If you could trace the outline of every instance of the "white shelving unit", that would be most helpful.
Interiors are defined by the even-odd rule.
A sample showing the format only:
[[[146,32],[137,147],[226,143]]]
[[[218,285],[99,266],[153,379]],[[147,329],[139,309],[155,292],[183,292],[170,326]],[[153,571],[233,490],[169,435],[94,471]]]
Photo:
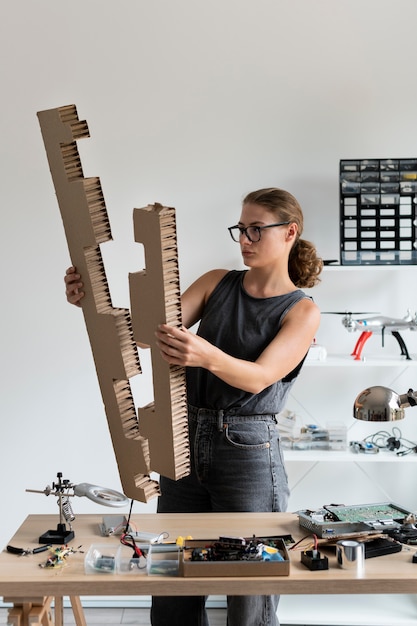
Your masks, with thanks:
[[[361,360],[357,361],[352,358],[352,356],[343,354],[329,354],[324,361],[316,360],[306,360],[304,367],[352,367],[356,368],[367,367],[402,367],[406,369],[410,367],[417,367],[417,354],[410,354],[412,360],[401,359],[394,355],[390,355],[386,356],[382,355],[373,355],[369,357],[364,354]],[[366,344],[364,350],[366,353]]]
[[[397,341],[385,330],[383,346],[381,335],[374,334],[364,345],[360,361],[355,360],[351,354],[359,336],[359,332],[348,332],[341,322],[344,313],[350,311],[360,316],[379,314],[396,318],[404,317],[408,310],[417,311],[417,290],[413,288],[417,271],[417,266],[409,265],[330,265],[323,269],[321,284],[309,292],[322,311],[322,322],[316,338],[317,344],[324,346],[327,352],[326,360],[307,359],[287,403],[287,408],[295,413],[304,424],[315,424],[324,428],[336,420],[347,427],[348,441],[359,441],[379,431],[395,432],[408,441],[417,442],[417,408],[406,409],[406,419],[398,422],[380,423],[359,422],[353,418],[353,403],[360,390],[373,385],[384,385],[401,394],[411,387],[417,387],[417,332],[407,329],[401,333],[410,353],[411,361],[402,356]],[[377,454],[354,453],[349,448],[345,451],[283,450],[292,490],[290,509],[306,508],[303,503],[319,507],[326,501],[365,502],[373,495],[368,484],[369,479],[378,487],[372,501],[379,500],[380,496],[389,493],[401,498],[406,491],[408,507],[417,511],[417,485],[410,476],[407,487],[401,479],[401,489],[394,488],[396,471],[401,475],[406,467],[417,462],[417,454],[413,453],[400,457],[390,451],[382,450]],[[363,481],[363,466],[367,467],[368,481]]]
[[[401,318],[410,310],[417,310],[417,291],[414,287],[417,276],[417,266],[326,266],[323,271],[321,284],[309,292],[322,310],[322,322],[315,341],[327,349],[327,358],[323,361],[307,359],[287,403],[287,409],[294,411],[304,424],[313,423],[323,427],[335,420],[343,422],[347,427],[348,442],[360,440],[378,431],[392,432],[398,428],[404,438],[417,443],[417,407],[406,409],[406,419],[397,422],[377,423],[359,422],[353,418],[353,403],[360,390],[372,385],[384,385],[401,394],[411,387],[417,388],[417,334],[407,330],[401,333],[413,360],[407,360],[401,356],[398,344],[387,331],[383,348],[380,336],[373,336],[365,344],[360,362],[350,355],[360,334],[348,332],[341,324],[342,315],[328,315],[327,311],[371,313]],[[283,450],[291,491],[289,511],[318,508],[329,503],[357,504],[391,501],[410,511],[417,511],[417,454],[413,453],[400,457],[385,448],[376,454],[354,453],[348,448],[344,451],[298,450]],[[334,596],[328,595],[302,598],[282,597],[279,612],[281,623],[285,625],[332,626],[414,626],[417,622],[417,595],[387,596]],[[410,557],[415,553],[415,547],[410,545]]]
[[[361,464],[376,463],[393,463],[397,465],[402,464],[417,463],[417,454],[410,454],[405,456],[399,457],[389,451],[383,450],[376,454],[356,453],[346,450],[341,451],[299,450],[284,450],[284,457],[286,462],[328,463],[357,463]]]

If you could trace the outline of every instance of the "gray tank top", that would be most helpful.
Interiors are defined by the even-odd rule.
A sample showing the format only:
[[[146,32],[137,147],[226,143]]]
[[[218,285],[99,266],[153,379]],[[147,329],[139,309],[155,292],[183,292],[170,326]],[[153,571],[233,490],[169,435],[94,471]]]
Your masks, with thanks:
[[[256,298],[249,295],[243,287],[243,280],[246,270],[239,271],[234,270],[227,273],[220,281],[211,294],[204,309],[197,333],[211,343],[232,356],[254,362],[279,331],[283,318],[295,303],[308,296],[302,291],[298,289],[285,295],[267,298]],[[294,370],[285,377],[255,395],[230,386],[204,368],[187,368],[187,388],[188,402],[195,407],[216,410],[225,410],[231,415],[275,414],[283,410],[287,396],[303,364],[304,358]]]

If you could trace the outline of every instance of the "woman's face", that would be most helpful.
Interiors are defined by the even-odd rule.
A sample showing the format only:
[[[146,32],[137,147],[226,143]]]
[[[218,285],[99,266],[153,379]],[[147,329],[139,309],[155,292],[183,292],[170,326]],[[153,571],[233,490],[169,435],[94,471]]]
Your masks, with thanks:
[[[249,203],[243,205],[241,215],[238,224],[241,228],[256,227],[260,227],[260,231],[250,230],[249,233],[252,239],[256,239],[256,234],[260,235],[259,241],[250,241],[246,234],[242,233],[240,237],[241,252],[245,265],[252,267],[258,267],[272,263],[276,263],[283,262],[288,263],[288,256],[297,232],[297,227],[295,223],[285,224],[264,228],[262,227],[281,223],[274,215],[263,206]],[[253,232],[255,237],[250,234]]]

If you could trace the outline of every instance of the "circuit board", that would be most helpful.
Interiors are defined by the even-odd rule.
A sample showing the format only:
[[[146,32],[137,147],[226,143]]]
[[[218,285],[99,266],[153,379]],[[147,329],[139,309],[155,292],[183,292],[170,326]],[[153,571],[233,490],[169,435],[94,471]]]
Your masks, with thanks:
[[[363,522],[368,523],[374,521],[392,520],[397,521],[403,521],[405,511],[389,503],[383,503],[379,504],[348,506],[337,505],[337,506],[328,505],[323,508],[334,516],[334,521],[345,522]]]
[[[378,533],[400,528],[404,521],[410,512],[392,503],[371,503],[373,504],[355,505],[348,506],[342,505],[326,505],[317,510],[307,510],[298,512],[300,526],[304,527],[321,538],[328,537],[342,537],[352,534],[361,534]]]

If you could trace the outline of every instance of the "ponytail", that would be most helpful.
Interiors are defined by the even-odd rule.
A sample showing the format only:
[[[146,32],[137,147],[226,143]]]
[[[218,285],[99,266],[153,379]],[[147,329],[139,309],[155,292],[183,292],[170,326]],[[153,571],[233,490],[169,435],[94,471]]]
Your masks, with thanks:
[[[317,254],[315,246],[309,241],[299,238],[295,242],[292,248],[289,256],[288,267],[290,278],[295,285],[300,288],[311,288],[318,284],[321,280],[319,276],[323,267],[323,261]]]

